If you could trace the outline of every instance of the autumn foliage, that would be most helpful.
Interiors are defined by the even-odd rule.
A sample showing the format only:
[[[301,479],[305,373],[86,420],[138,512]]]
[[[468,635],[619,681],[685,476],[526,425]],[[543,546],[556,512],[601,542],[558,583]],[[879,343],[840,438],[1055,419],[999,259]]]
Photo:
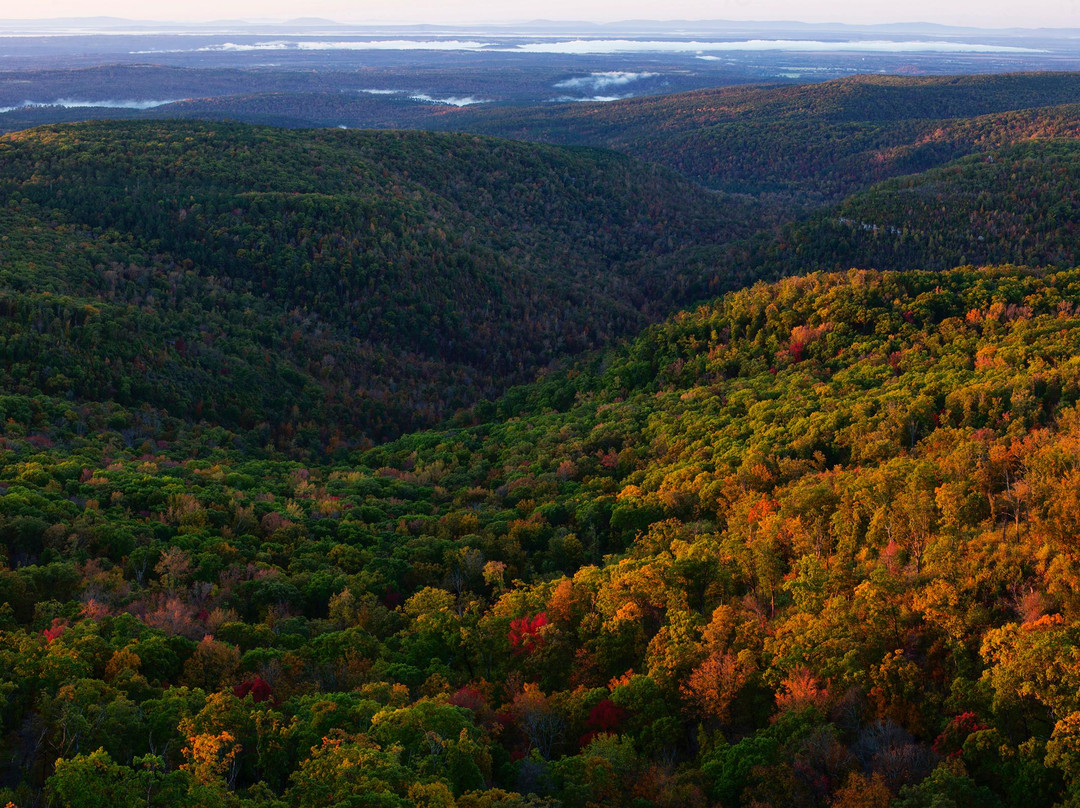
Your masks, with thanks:
[[[541,635],[541,629],[548,624],[546,612],[540,612],[531,617],[525,617],[512,619],[507,637],[511,647],[516,654],[531,653],[545,641]]]
[[[471,263],[488,222],[455,205],[481,188],[509,204],[543,207],[557,181],[568,227],[608,251],[611,232],[574,230],[573,210],[622,197],[568,181],[594,162],[566,155],[559,173],[532,168],[528,148],[480,139],[281,133],[209,125],[132,127],[109,141],[107,124],[27,133],[0,142],[0,358],[0,627],[0,803],[57,808],[265,808],[343,806],[474,808],[855,808],[1068,808],[1080,798],[1080,270],[991,266],[945,270],[813,272],[744,288],[652,325],[633,340],[547,372],[430,430],[375,443],[360,423],[397,435],[407,426],[389,412],[441,413],[458,392],[364,340],[423,324],[406,356],[424,356],[427,329],[469,329],[426,298],[432,262],[464,281],[454,290],[475,314],[507,295],[526,313],[504,337],[517,346],[513,360],[470,353],[457,382],[569,350],[554,335],[576,334],[581,310],[530,287],[503,288],[530,252],[509,235]],[[1033,141],[1009,154],[1004,174],[965,162],[908,191],[922,201],[949,185],[995,240],[1071,256],[1070,145]],[[602,273],[612,306],[609,333],[629,333],[646,303],[615,273]],[[765,234],[739,254],[812,261],[848,241],[769,241]],[[639,196],[627,256],[639,237],[684,254],[655,228],[667,209],[636,184],[622,185]],[[1001,201],[1013,170],[1042,183],[1020,219]],[[480,184],[442,176],[442,162],[491,159]],[[879,230],[915,257],[934,240]],[[961,217],[939,231],[942,249],[963,249]],[[965,183],[990,171],[1002,184],[971,195]],[[650,283],[671,284],[673,276],[640,259]],[[360,386],[381,365],[394,364],[384,386]],[[487,336],[442,351],[496,350]],[[439,194],[412,184],[413,171],[443,183]],[[385,173],[353,153],[376,148]],[[325,190],[337,183],[356,192],[346,203]],[[131,183],[131,160],[155,191]],[[819,233],[850,224],[804,220]],[[182,210],[187,244],[171,241]],[[1013,238],[1030,216],[1032,239]]]

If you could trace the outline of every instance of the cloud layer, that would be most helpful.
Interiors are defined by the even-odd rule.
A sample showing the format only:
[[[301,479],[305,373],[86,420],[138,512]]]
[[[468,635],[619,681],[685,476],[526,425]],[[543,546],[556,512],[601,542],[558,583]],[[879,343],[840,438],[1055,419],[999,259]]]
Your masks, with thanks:
[[[785,51],[798,52],[932,53],[1043,53],[1047,51],[1031,48],[972,42],[928,40],[840,40],[834,41],[816,40],[758,39],[723,41],[604,39],[547,40],[512,44],[455,39],[439,40],[392,39],[388,40],[337,40],[308,39],[304,40],[273,40],[250,43],[223,42],[190,49],[131,51],[135,54],[210,52],[293,51],[322,51],[409,50],[558,54],[676,53],[701,54],[724,52]]]
[[[563,41],[523,43],[514,47],[500,50],[511,52],[566,54],[594,54],[648,52],[685,53],[767,51],[822,52],[913,52],[976,53],[1040,53],[1045,51],[1028,48],[986,44],[943,41],[904,41],[870,40],[829,41],[811,40],[764,40],[760,39],[716,42],[698,41],[656,41],[613,39],[579,39]]]

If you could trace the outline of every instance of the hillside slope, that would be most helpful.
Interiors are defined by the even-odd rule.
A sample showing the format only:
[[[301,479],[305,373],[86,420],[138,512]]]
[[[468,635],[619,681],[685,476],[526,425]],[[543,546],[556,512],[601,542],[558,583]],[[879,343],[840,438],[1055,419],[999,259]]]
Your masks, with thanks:
[[[838,220],[849,224],[857,234],[840,264],[857,256],[859,265],[939,269],[967,263],[1003,262],[1042,265],[1073,266],[1080,261],[1080,141],[1042,139],[966,157],[920,174],[890,180],[845,200],[834,212]]]
[[[303,132],[193,123],[98,123],[37,129],[0,138],[0,205],[6,218],[3,253],[8,328],[13,329],[5,387],[18,392],[52,390],[80,400],[146,404],[187,420],[206,417],[233,428],[271,430],[266,439],[287,442],[304,429],[308,446],[383,437],[435,420],[532,375],[553,360],[608,344],[677,307],[743,280],[720,275],[706,259],[714,247],[757,227],[753,206],[711,196],[668,173],[607,152],[556,149],[464,136],[412,133]],[[47,368],[36,362],[46,350],[51,358]]]
[[[162,805],[314,806],[350,800],[404,808],[430,798],[445,806],[599,805],[920,806],[942,804],[1051,808],[1076,795],[1078,552],[1080,269],[1050,274],[1007,268],[917,273],[854,271],[755,286],[671,319],[595,363],[510,392],[479,427],[415,434],[336,464],[256,461],[241,450],[184,438],[127,449],[111,424],[51,446],[39,423],[10,406],[0,464],[0,538],[10,568],[0,570],[0,726],[8,799],[30,802],[44,787],[54,805],[73,806],[89,792]]]
[[[1080,140],[1041,138],[964,157],[928,171],[887,180],[781,228],[779,232],[731,244],[722,263],[742,266],[749,276],[772,278],[809,271],[840,271],[856,266],[891,270],[942,269],[968,264],[1014,263],[1019,265],[1069,267],[1080,263],[1080,206],[1076,190],[1080,183]]]

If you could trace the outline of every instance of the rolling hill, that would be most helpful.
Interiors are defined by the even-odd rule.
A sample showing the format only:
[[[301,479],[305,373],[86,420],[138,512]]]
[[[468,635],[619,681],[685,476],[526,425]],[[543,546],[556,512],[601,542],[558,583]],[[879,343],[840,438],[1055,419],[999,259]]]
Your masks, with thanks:
[[[14,104],[26,94],[28,80],[47,99],[87,95],[89,87],[112,81],[132,98],[185,99],[143,110],[45,107],[20,108],[6,114],[4,126],[15,129],[60,120],[101,117],[229,120],[294,127],[409,128],[476,133],[536,142],[608,148],[673,169],[703,186],[730,193],[777,196],[794,212],[835,202],[876,182],[931,168],[965,155],[1041,137],[1076,137],[1080,75],[1073,73],[1023,73],[934,77],[866,75],[815,83],[741,85],[596,103],[540,103],[518,99],[489,106],[462,106],[416,103],[402,87],[411,86],[400,76],[382,77],[373,83],[399,88],[396,94],[371,94],[359,89],[373,84],[363,71],[328,75],[227,70],[184,70],[163,67],[123,66],[79,71],[42,71],[29,78],[19,72],[0,76],[0,91]],[[462,85],[458,94],[485,97],[482,83]]]
[[[923,78],[888,76],[861,76],[808,85],[732,87],[595,104],[573,104],[510,110],[464,110],[437,119],[436,126],[543,142],[603,146],[665,165],[710,188],[737,193],[778,194],[802,206],[832,202],[887,177],[924,170],[988,146],[1047,136],[1077,136],[1080,76],[1071,72]]]

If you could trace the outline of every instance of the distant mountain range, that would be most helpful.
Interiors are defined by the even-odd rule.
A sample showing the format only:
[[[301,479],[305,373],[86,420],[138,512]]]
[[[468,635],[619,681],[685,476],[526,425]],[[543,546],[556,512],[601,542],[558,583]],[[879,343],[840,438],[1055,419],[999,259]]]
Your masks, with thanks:
[[[611,22],[565,21],[539,19],[526,22],[446,25],[378,23],[374,24],[342,22],[316,17],[304,17],[287,20],[253,20],[225,19],[209,21],[137,20],[105,16],[31,19],[0,19],[0,32],[44,35],[73,32],[119,33],[155,31],[163,33],[194,32],[234,33],[239,34],[332,32],[356,35],[381,35],[389,31],[425,35],[439,32],[450,34],[468,33],[546,35],[641,36],[646,35],[683,36],[689,34],[697,36],[811,35],[816,36],[831,34],[844,37],[894,36],[969,37],[1033,37],[1070,38],[1080,33],[1080,28],[986,28],[971,26],[953,26],[924,22],[910,22],[879,24],[810,23],[794,21],[684,20],[627,20]]]

